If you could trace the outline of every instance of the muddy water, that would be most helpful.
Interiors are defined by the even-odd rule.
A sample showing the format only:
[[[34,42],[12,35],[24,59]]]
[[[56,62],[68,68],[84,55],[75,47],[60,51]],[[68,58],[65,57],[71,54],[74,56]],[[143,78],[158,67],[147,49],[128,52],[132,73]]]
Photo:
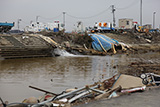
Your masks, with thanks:
[[[7,100],[10,102],[20,102],[24,99],[33,96],[38,97],[43,95],[45,93],[29,88],[28,85],[39,87],[55,93],[60,93],[66,89],[69,88],[79,87],[83,87],[84,85],[91,84],[97,81],[101,81],[114,75],[120,70],[118,65],[122,65],[135,60],[136,59],[144,59],[159,62],[160,60],[160,53],[149,53],[141,55],[131,55],[127,56],[125,55],[103,56],[64,56],[52,58],[38,58],[20,59],[0,60],[0,96],[3,100]],[[158,99],[159,99],[160,95],[160,89],[156,89],[158,90],[153,90],[148,92],[140,93],[136,93],[129,96],[128,95],[113,99],[109,100],[105,99],[80,106],[81,107],[106,107],[107,104],[110,107],[159,107],[160,103]]]
[[[102,79],[108,78],[112,76],[117,72],[117,68],[113,67],[117,65],[118,61],[118,57],[112,56],[98,57],[100,56],[60,56],[62,57],[38,58],[19,59],[1,60],[0,61],[0,96],[3,100],[7,100],[10,102],[20,102],[24,99],[33,96],[38,97],[44,94],[45,93],[32,89],[28,87],[29,85],[39,87],[55,93],[60,93],[66,89],[68,88],[81,87],[85,85],[95,83],[93,82],[104,80]]]

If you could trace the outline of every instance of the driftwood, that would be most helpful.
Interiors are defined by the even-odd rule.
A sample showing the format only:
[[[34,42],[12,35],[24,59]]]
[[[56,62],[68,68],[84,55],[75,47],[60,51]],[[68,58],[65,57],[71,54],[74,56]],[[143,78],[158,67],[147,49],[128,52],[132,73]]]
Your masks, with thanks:
[[[51,94],[56,95],[58,94],[55,94],[55,93],[44,90],[33,86],[29,86],[30,88],[40,91]]]
[[[84,92],[74,97],[68,101],[70,103],[83,96],[91,92],[90,90],[85,92]]]
[[[110,90],[107,92],[99,95],[95,97],[95,100],[98,100],[104,98],[109,97],[110,94],[115,91],[120,91],[122,87],[120,86],[112,90]]]
[[[91,87],[90,91],[91,90],[98,93],[103,94],[107,93],[106,92],[101,90],[96,89],[92,89]]]
[[[51,98],[47,100],[34,105],[31,107],[39,107],[41,105],[45,105],[43,104],[47,103],[57,100],[64,98],[66,98],[71,95],[75,95],[74,94],[85,89],[87,89],[87,88],[85,85],[84,87],[77,89],[68,93],[65,93],[56,97]],[[97,88],[100,86],[98,85],[94,86],[90,88],[94,88],[92,89]]]

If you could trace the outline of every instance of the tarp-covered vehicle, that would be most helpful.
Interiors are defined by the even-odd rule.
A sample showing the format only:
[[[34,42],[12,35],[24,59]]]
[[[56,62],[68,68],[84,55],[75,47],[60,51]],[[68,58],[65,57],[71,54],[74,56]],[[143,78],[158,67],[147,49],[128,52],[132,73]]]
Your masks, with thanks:
[[[13,23],[9,23],[5,22],[7,23],[0,23],[0,33],[6,32],[10,30],[11,30],[11,29],[14,25],[14,21]]]

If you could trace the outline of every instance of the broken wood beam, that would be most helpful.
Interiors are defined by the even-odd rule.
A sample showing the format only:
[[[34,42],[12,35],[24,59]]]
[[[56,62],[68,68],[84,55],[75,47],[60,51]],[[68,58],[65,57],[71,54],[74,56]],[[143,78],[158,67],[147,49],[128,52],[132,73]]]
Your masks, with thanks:
[[[54,95],[58,95],[56,94],[55,93],[44,90],[33,86],[29,86],[30,88],[40,91],[47,93],[53,94]]]
[[[101,90],[95,89],[90,88],[90,90],[97,92],[101,94],[107,93],[106,92]]]
[[[85,89],[86,89],[86,86],[83,87],[78,89],[77,89],[68,93],[65,93],[56,97],[57,98],[53,97],[45,101],[39,103],[31,106],[32,107],[38,107],[45,104],[46,103],[60,99],[61,99],[68,96],[76,93]],[[100,86],[98,85],[94,86],[91,88],[98,88]]]
[[[112,92],[121,90],[122,87],[120,86],[115,89],[111,90],[110,90],[107,92],[103,94],[101,94],[95,97],[95,100],[98,100],[104,98],[109,97],[109,96]]]
[[[87,91],[82,93],[74,97],[67,102],[71,103],[81,97],[85,95],[90,93],[92,91],[89,90]]]

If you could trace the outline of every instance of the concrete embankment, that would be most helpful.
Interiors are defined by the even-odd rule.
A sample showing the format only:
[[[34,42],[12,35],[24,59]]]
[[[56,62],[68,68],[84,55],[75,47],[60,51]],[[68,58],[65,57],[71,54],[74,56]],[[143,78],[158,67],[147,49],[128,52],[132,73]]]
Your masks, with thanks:
[[[7,59],[10,58],[18,58],[35,57],[48,57],[54,55],[52,54],[53,46],[37,35],[31,35],[27,34],[19,35],[6,35],[2,34],[4,35],[0,35],[0,57],[3,58]]]

